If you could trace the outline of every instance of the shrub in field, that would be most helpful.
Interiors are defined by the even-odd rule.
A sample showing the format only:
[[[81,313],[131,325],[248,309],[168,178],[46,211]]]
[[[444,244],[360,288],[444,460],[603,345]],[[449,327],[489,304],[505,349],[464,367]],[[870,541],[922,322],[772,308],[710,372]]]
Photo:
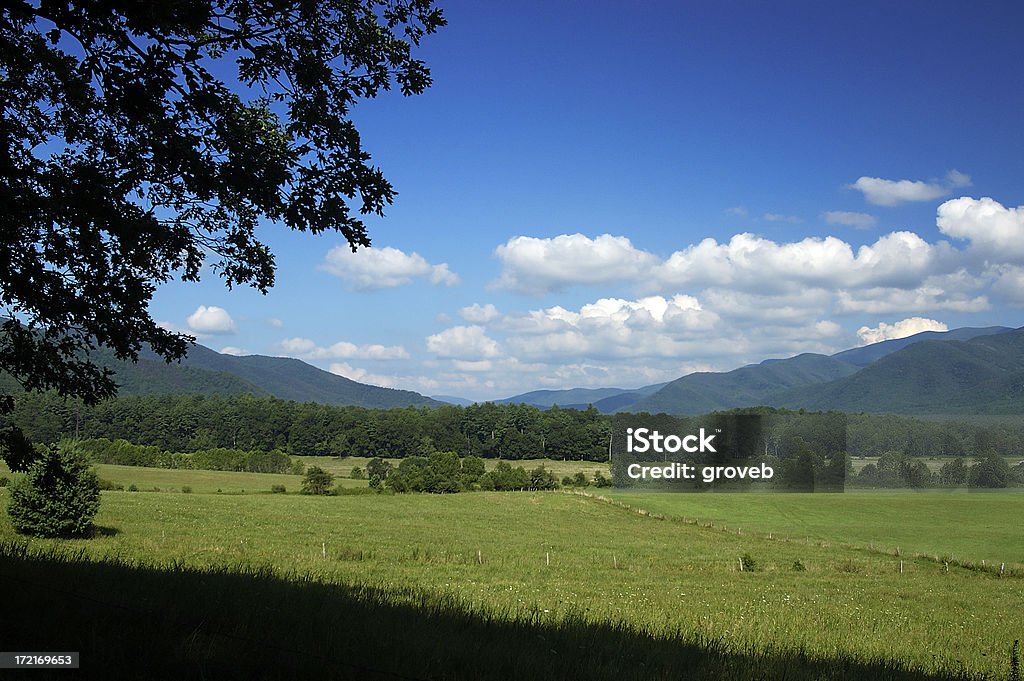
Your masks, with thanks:
[[[365,474],[362,468],[357,466],[353,468],[350,475],[351,479],[360,480],[365,478]]]
[[[276,484],[271,486],[271,492],[275,494],[286,494],[286,487],[280,484]]]
[[[993,453],[980,457],[976,463],[970,468],[969,477],[969,483],[971,487],[992,488],[1000,488],[1007,487],[1013,479],[1013,474],[1008,464],[1004,458]]]
[[[755,559],[748,553],[744,553],[740,560],[743,571],[755,571],[759,570],[759,565]]]
[[[98,479],[99,489],[101,490],[120,491],[124,491],[124,486],[105,479],[100,478]]]
[[[603,488],[612,486],[612,481],[608,478],[603,475],[600,471],[596,471],[594,475],[593,482],[594,486],[599,488]]]
[[[181,490],[183,494],[184,493],[189,494],[193,492],[193,491],[192,487],[188,485],[184,485]]]
[[[330,495],[333,483],[334,475],[319,467],[313,466],[308,468],[302,482],[301,493],[309,495]]]
[[[135,492],[139,491],[138,486],[133,483],[128,486],[127,491],[131,492]]]
[[[571,476],[566,476],[562,479],[561,483],[563,487],[570,487],[575,486],[574,480]]]
[[[100,496],[99,480],[84,457],[74,447],[61,446],[46,450],[28,469],[25,476],[16,479],[12,486],[8,511],[13,527],[20,533],[42,537],[58,537],[81,536],[87,534],[99,508]]]

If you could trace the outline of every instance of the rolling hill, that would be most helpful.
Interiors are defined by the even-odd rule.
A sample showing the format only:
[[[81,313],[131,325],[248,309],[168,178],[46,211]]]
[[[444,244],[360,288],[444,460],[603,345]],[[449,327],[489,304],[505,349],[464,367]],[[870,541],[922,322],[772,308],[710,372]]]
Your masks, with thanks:
[[[955,357],[958,347],[966,342],[978,342],[980,348],[986,339],[997,339],[1015,332],[1005,327],[958,328],[947,332],[927,332],[839,352],[831,356],[806,354],[786,359],[772,359],[724,373],[695,373],[676,379],[648,397],[617,410],[659,412],[683,415],[750,406],[765,405],[816,410],[829,409],[902,413],[943,413],[971,411],[975,408],[989,410],[1001,408],[983,394],[965,395],[957,392],[958,405],[941,398],[948,386],[931,388],[944,373],[943,361],[955,366],[967,360]],[[904,368],[908,383],[904,395],[898,396],[880,377],[887,369],[875,368],[889,358],[920,346],[930,346],[929,355]],[[1006,370],[999,363],[991,366],[985,358],[975,358],[978,372],[993,379],[992,372],[1000,375]],[[940,389],[939,395],[921,396],[914,391]],[[910,356],[917,357],[924,350],[915,350]],[[1012,405],[1012,398],[1006,396],[1004,403]]]
[[[978,336],[966,341],[923,341],[915,343],[882,358],[851,375],[827,383],[784,390],[768,397],[765,402],[771,406],[857,412],[916,414],[1024,414],[1024,328],[998,334]]]
[[[110,357],[104,362],[116,370],[117,380],[122,386],[120,395],[157,394],[216,394],[227,395],[244,394],[267,395],[294,401],[382,408],[412,406],[436,407],[442,404],[414,392],[367,385],[319,369],[297,359],[254,355],[242,357],[222,354],[200,345],[194,345],[180,364],[167,364],[150,351],[143,352],[137,364],[119,362]]]
[[[823,355],[809,353],[782,360],[768,360],[757,365],[744,367],[725,373],[701,372],[687,375],[669,383],[653,394],[630,405],[624,410],[636,412],[644,411],[654,413],[663,412],[680,415],[702,414],[712,411],[764,404],[767,397],[781,389],[822,383],[853,374],[858,370],[854,365]]]

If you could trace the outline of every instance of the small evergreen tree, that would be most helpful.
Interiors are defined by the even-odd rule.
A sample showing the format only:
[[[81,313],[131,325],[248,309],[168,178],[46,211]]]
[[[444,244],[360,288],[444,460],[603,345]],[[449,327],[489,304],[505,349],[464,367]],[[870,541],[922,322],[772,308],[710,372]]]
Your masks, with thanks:
[[[333,484],[334,476],[329,472],[317,466],[310,466],[303,479],[301,490],[301,494],[314,495],[329,495]]]
[[[29,466],[26,475],[16,478],[12,486],[8,511],[13,527],[20,533],[41,537],[69,537],[87,535],[99,508],[100,498],[99,480],[84,456],[73,446],[62,445],[52,448],[40,448],[39,457]]]

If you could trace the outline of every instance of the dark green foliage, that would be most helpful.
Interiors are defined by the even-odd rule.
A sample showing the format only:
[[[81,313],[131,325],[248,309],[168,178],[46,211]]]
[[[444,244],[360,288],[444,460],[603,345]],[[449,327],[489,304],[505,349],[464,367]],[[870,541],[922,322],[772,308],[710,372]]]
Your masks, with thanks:
[[[317,466],[312,466],[308,468],[302,482],[301,493],[308,495],[327,495],[331,494],[334,478],[333,474]]]
[[[293,470],[292,458],[278,450],[267,452],[258,451],[252,452],[223,448],[218,448],[188,453],[167,452],[152,446],[135,445],[124,440],[111,441],[104,438],[78,441],[76,445],[96,463],[176,469],[193,469],[274,473],[287,473]]]
[[[612,480],[604,475],[601,471],[595,471],[593,479],[593,485],[596,487],[601,488],[612,487]]]
[[[8,511],[13,527],[20,533],[42,537],[61,537],[84,536],[90,531],[93,519],[98,511],[100,500],[99,481],[85,457],[71,446],[45,448],[23,477],[17,478],[11,487]]]
[[[530,489],[535,490],[550,490],[558,488],[559,484],[555,476],[542,465],[537,467],[530,472]]]
[[[10,481],[9,477],[4,476],[0,476],[0,488],[7,487]]]
[[[137,492],[140,490],[139,489],[136,484],[132,483],[128,485],[127,491],[132,492]],[[220,491],[218,488],[218,492]]]
[[[740,562],[743,571],[757,571],[761,569],[759,564],[749,553],[745,553],[740,557]]]
[[[274,494],[286,494],[286,486],[279,484],[275,484],[271,486],[271,492]]]
[[[969,483],[971,487],[988,488],[1003,488],[1015,481],[1013,473],[1005,459],[993,453],[979,458],[971,468],[969,474]]]
[[[98,481],[99,489],[102,491],[122,491],[125,489],[123,484],[115,483],[111,481],[101,478],[99,478]]]
[[[361,467],[356,466],[352,469],[350,474],[350,478],[356,480],[361,480],[366,478],[365,473]]]
[[[184,493],[187,494],[191,494],[193,491],[192,487],[188,485],[184,485],[181,490],[183,494]]]
[[[0,428],[0,459],[3,459],[10,469],[15,472],[25,471],[38,456],[30,441],[19,427],[12,425]],[[4,413],[4,409],[0,409],[0,414]]]
[[[951,487],[957,487],[965,485],[968,480],[968,468],[963,457],[958,457],[953,460],[947,462],[942,465],[939,471],[939,482],[942,486]]]
[[[18,310],[20,320],[7,319],[0,334],[0,365],[31,390],[51,389],[94,403],[117,392],[110,370],[91,362],[88,353],[98,345],[109,347],[119,359],[136,359],[145,343],[160,357],[172,360],[185,356],[190,337],[161,328],[148,312],[156,286],[175,278],[197,282],[206,263],[231,287],[245,284],[264,292],[274,283],[275,263],[270,249],[256,238],[256,225],[267,221],[307,233],[338,232],[352,248],[370,243],[361,214],[381,214],[396,193],[364,149],[351,116],[352,105],[397,85],[404,95],[420,94],[432,83],[427,65],[412,56],[413,47],[446,22],[429,0],[395,0],[382,7],[375,2],[257,2],[238,0],[227,3],[4,3],[0,12],[0,151],[4,209],[0,214],[0,302],[5,310]]]

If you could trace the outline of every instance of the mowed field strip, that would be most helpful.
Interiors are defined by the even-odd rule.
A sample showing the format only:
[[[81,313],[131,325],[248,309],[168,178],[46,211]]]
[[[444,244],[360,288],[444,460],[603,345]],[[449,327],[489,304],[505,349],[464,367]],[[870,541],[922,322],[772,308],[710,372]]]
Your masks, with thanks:
[[[1013,519],[1024,517],[1024,494],[962,495],[955,533],[935,511],[939,497],[911,494],[666,496],[660,506],[668,515],[687,510],[679,504],[717,503],[722,525],[751,528],[741,534],[642,515],[594,498],[569,493],[473,493],[308,497],[299,495],[124,492],[106,491],[97,521],[102,535],[88,540],[27,540],[30,549],[71,548],[90,560],[116,556],[151,565],[175,563],[200,567],[256,565],[329,583],[365,585],[392,591],[411,588],[445,596],[503,620],[558,621],[577,618],[600,623],[621,623],[656,636],[681,636],[738,651],[801,649],[812,657],[894,661],[926,670],[1007,676],[1009,646],[1021,636],[1020,611],[1024,581],[1016,570],[1003,577],[922,559],[861,550],[843,545],[862,543],[861,536],[842,538],[843,527],[862,528],[874,517],[877,537],[892,536],[902,524],[915,528],[933,523],[932,533],[920,538],[922,553],[942,551],[928,542],[942,537],[951,553],[968,556],[998,519],[1008,530],[995,553],[1014,553]],[[822,527],[832,524],[836,543],[767,540],[749,520],[782,518],[810,513]],[[5,513],[0,515],[0,542],[26,543],[12,530]],[[643,495],[636,505],[658,511],[654,495]],[[862,504],[866,516],[852,523],[850,505]],[[0,489],[0,503],[5,509],[8,492]]]

